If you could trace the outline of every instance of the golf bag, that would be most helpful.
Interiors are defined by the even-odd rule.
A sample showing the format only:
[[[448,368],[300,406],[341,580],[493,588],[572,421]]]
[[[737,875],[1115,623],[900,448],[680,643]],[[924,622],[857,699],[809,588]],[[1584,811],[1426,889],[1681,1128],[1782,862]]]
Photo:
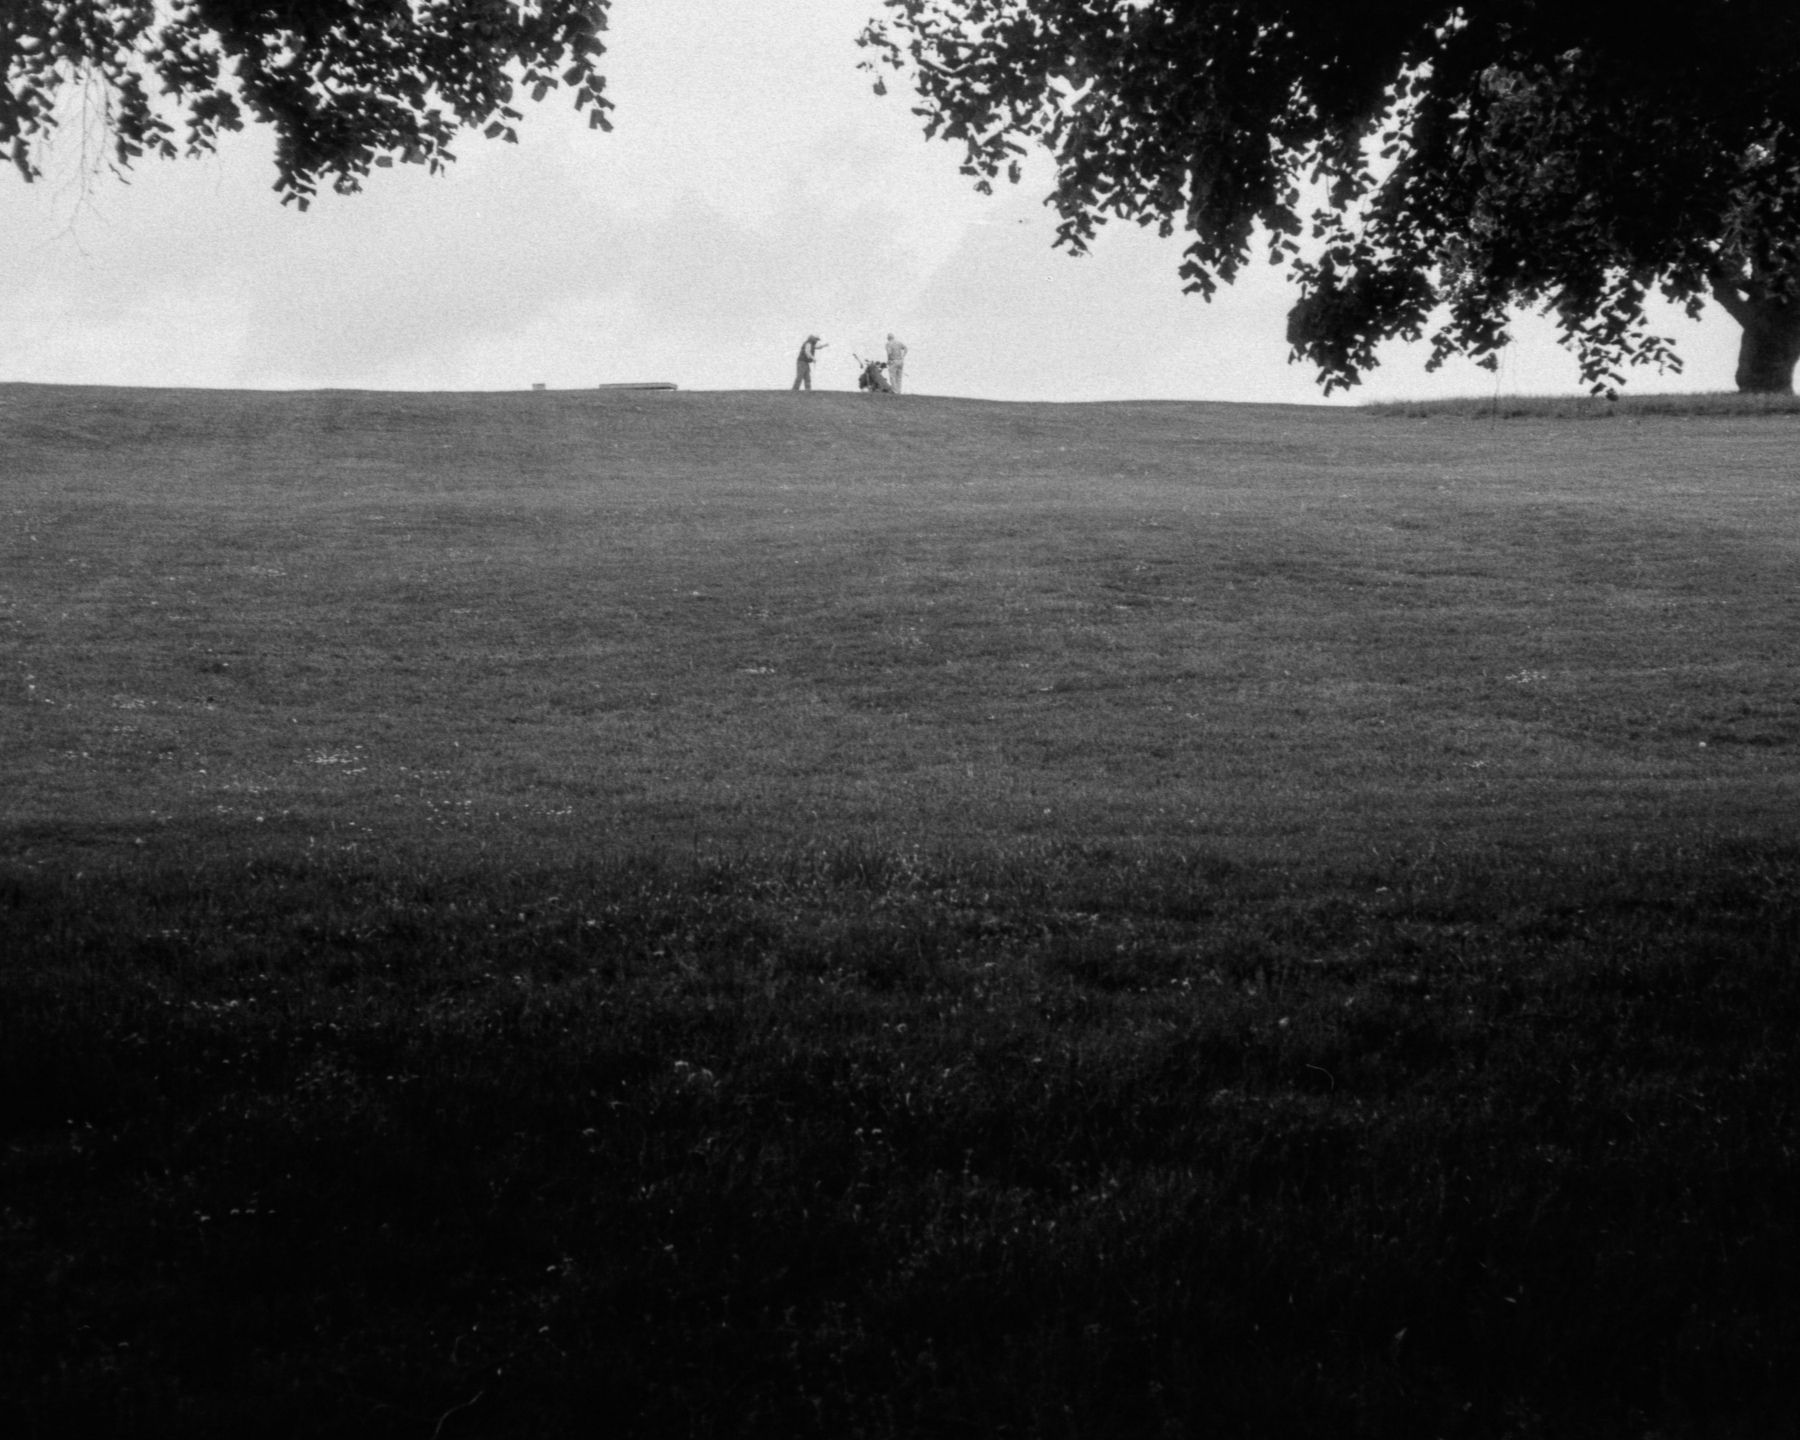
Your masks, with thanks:
[[[887,367],[885,361],[871,359],[865,362],[853,354],[853,358],[860,367],[858,386],[861,391],[893,394],[892,386],[886,374]]]

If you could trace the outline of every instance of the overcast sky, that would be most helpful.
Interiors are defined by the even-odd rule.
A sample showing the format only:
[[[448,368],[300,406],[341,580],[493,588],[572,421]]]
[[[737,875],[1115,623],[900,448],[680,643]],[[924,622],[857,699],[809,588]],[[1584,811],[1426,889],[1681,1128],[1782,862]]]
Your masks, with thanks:
[[[909,343],[908,388],[927,393],[1019,400],[1166,398],[1310,402],[1320,398],[1309,367],[1288,365],[1282,327],[1292,295],[1280,273],[1260,264],[1210,304],[1179,292],[1180,241],[1114,225],[1084,259],[1053,250],[1047,167],[989,198],[975,194],[951,145],[925,142],[903,92],[875,97],[853,41],[875,0],[615,0],[605,67],[615,130],[587,130],[562,92],[526,109],[518,146],[467,137],[447,173],[433,178],[414,166],[377,171],[359,196],[322,195],[304,214],[275,199],[269,135],[252,130],[200,161],[146,162],[126,185],[84,167],[79,125],[60,134],[38,185],[0,173],[0,380],[273,388],[505,389],[666,379],[688,390],[786,387],[800,338],[815,331],[828,342],[816,378],[822,388],[854,388],[853,353],[872,354],[890,329]],[[1574,363],[1541,321],[1526,321],[1497,378],[1463,361],[1426,375],[1421,347],[1396,347],[1351,400],[1581,390]],[[1716,311],[1697,325],[1676,314],[1667,323],[1689,365],[1683,377],[1634,371],[1631,389],[1730,389],[1737,328]]]

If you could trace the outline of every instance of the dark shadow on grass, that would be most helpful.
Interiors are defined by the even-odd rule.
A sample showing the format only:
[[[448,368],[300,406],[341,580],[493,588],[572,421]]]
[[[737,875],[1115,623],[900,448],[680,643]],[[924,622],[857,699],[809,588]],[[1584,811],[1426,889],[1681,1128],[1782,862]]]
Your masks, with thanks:
[[[1386,856],[1351,875],[1246,868],[1206,856],[1095,848],[931,855],[861,843],[758,855],[629,854],[512,873],[275,856],[229,866],[121,865],[80,877],[0,866],[0,1105],[8,1307],[0,1322],[0,1398],[15,1433],[388,1434],[448,1433],[792,1436],[1066,1432],[1085,1435],[1694,1436],[1758,1403],[1782,1417],[1800,1317],[1788,1280],[1799,1261],[1800,849],[1746,843],[1520,857]]]

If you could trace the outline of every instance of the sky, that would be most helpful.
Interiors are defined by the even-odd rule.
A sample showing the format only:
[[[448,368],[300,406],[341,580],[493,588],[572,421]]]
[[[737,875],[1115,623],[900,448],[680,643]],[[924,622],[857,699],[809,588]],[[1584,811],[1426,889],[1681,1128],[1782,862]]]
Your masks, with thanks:
[[[1314,403],[1322,398],[1310,366],[1288,364],[1284,316],[1296,295],[1282,273],[1259,262],[1209,303],[1180,292],[1180,239],[1114,223],[1083,258],[1054,249],[1048,161],[1033,158],[1023,184],[982,197],[958,171],[960,150],[925,138],[902,87],[877,97],[854,40],[877,0],[615,0],[604,64],[614,130],[589,130],[563,91],[525,109],[517,146],[468,135],[443,175],[404,165],[375,172],[359,195],[322,194],[304,213],[276,198],[270,134],[252,128],[202,159],[140,162],[125,184],[83,159],[95,141],[74,116],[55,141],[39,183],[0,173],[0,381],[280,389],[498,390],[662,381],[697,390],[786,388],[800,339],[815,332],[827,342],[814,376],[819,389],[855,389],[856,357],[877,354],[889,331],[907,342],[909,390],[971,398],[1050,401],[1165,399]],[[1583,390],[1573,357],[1555,344],[1549,323],[1525,316],[1497,374],[1458,360],[1428,375],[1423,346],[1391,346],[1362,386],[1333,402]],[[1699,323],[1671,311],[1664,325],[1688,364],[1681,376],[1632,371],[1630,391],[1732,389],[1737,327],[1711,309]]]

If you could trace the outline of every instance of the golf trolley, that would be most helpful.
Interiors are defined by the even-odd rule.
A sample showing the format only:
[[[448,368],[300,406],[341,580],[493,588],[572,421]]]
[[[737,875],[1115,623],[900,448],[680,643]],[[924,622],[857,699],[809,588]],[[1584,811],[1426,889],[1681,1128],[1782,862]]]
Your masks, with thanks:
[[[853,353],[853,357],[859,368],[858,388],[863,391],[875,393],[894,393],[892,385],[888,378],[886,361],[872,359],[865,361]]]

